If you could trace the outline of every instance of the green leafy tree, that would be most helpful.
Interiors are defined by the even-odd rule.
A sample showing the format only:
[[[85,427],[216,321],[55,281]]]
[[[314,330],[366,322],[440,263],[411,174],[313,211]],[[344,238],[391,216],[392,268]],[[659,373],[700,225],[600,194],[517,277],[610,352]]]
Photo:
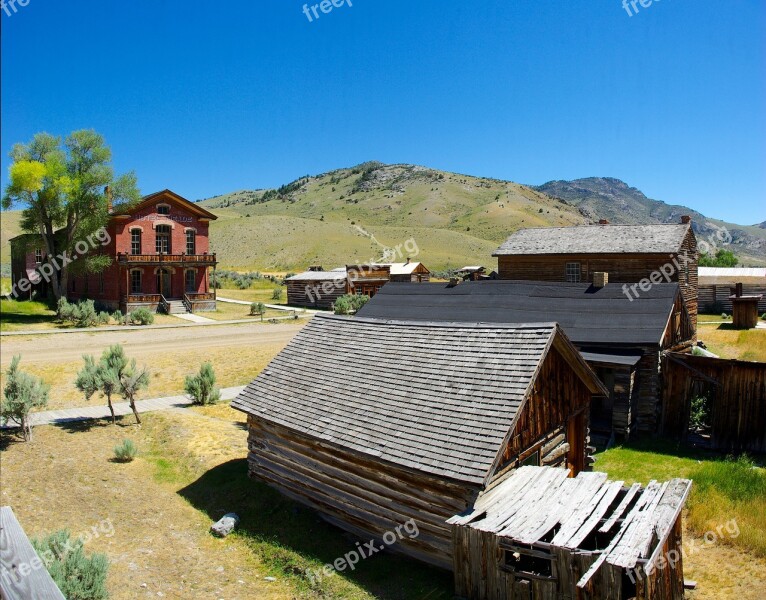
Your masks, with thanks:
[[[112,156],[101,135],[92,130],[73,131],[66,139],[44,133],[37,133],[28,144],[15,144],[10,154],[12,161],[9,171],[9,180],[1,205],[6,209],[18,203],[23,206],[21,225],[24,231],[40,235],[51,266],[51,287],[56,299],[66,296],[69,272],[100,272],[110,264],[111,260],[106,254],[91,253],[70,264],[63,259],[64,252],[68,258],[76,254],[75,246],[80,242],[92,240],[98,231],[108,223],[107,185],[113,204],[118,207],[138,202],[140,198],[135,174],[129,173],[116,178],[110,165]]]
[[[79,538],[72,540],[69,530],[62,530],[40,539],[31,539],[33,546],[43,561],[52,578],[67,600],[106,600],[108,596],[106,581],[109,564],[106,554],[94,553],[89,557],[85,554],[83,540]]]
[[[148,388],[149,382],[149,372],[145,366],[138,368],[136,364],[136,360],[132,359],[129,365],[123,371],[120,376],[119,383],[120,394],[127,400],[135,416],[137,424],[141,425],[141,420],[135,405],[135,396],[142,390]]]
[[[117,423],[111,397],[120,392],[120,380],[128,364],[122,345],[117,344],[112,346],[102,354],[101,360],[97,364],[93,356],[83,355],[85,364],[83,368],[78,374],[75,382],[76,388],[85,394],[85,398],[89,400],[95,393],[100,392],[107,400],[113,423]]]
[[[212,366],[210,362],[206,362],[201,365],[198,374],[191,376],[187,376],[185,380],[185,391],[192,399],[195,404],[201,405],[214,404],[220,401],[220,391],[216,384],[216,377]]]
[[[736,267],[739,261],[735,254],[731,251],[723,248],[718,248],[714,256],[703,252],[700,256],[699,261],[699,266],[710,267]]]
[[[6,382],[3,392],[3,399],[0,409],[3,419],[13,421],[21,427],[23,437],[27,441],[31,441],[32,437],[31,425],[29,421],[29,414],[32,409],[46,407],[48,402],[48,395],[50,387],[39,378],[19,370],[21,355],[17,355],[12,358],[11,364],[6,373]]]

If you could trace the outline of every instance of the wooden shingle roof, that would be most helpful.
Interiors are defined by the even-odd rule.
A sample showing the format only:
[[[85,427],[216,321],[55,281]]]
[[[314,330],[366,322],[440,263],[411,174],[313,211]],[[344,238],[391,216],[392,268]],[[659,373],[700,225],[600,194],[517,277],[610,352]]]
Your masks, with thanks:
[[[519,410],[531,389],[539,365],[553,342],[565,337],[554,323],[520,325],[405,322],[317,315],[234,401],[231,406],[256,417],[318,439],[401,466],[460,481],[481,484],[488,475]]]
[[[681,224],[629,225],[599,225],[546,228],[529,228],[516,231],[494,252],[492,256],[559,254],[654,254],[679,252],[684,239],[690,229],[691,224]]]

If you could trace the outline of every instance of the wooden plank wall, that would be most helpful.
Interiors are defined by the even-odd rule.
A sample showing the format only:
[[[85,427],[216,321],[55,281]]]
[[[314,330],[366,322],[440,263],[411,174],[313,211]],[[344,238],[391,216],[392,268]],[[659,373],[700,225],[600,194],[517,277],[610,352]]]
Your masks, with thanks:
[[[637,395],[636,423],[639,431],[653,433],[657,431],[660,408],[660,401],[659,397],[660,391],[659,371],[660,365],[660,353],[655,349],[651,352],[648,347],[637,365],[638,384]]]
[[[735,285],[701,285],[699,288],[699,301],[700,311],[709,312],[714,309],[711,305],[717,302],[721,304],[720,311],[724,311],[731,314],[732,310],[732,304],[729,298],[732,294],[731,289]],[[763,295],[758,304],[759,314],[766,313],[766,286],[760,285],[743,285],[743,295]]]
[[[678,560],[673,562],[666,561],[664,568],[654,568],[647,577],[642,568],[638,567],[633,575],[636,582],[636,599],[641,600],[684,600],[684,585],[682,551],[682,520],[679,514],[670,533],[662,547],[660,555],[666,559],[677,555]],[[677,553],[671,556],[670,551]]]
[[[590,409],[591,393],[569,364],[555,348],[551,348],[542,365],[533,390],[517,418],[513,434],[504,451],[503,456],[497,471],[504,472],[513,467],[538,450],[541,450],[541,458],[545,457],[547,466],[566,466],[568,453],[577,453],[585,459],[587,455],[587,419],[583,419],[583,430],[576,441],[562,437],[562,432],[566,432],[569,421],[577,415]],[[578,447],[570,448],[570,442],[576,443]]]
[[[330,309],[335,301],[341,296],[346,293],[346,284],[342,282],[342,285],[336,286],[334,282],[329,282],[327,287],[330,289],[330,293],[325,293],[322,288],[324,282],[312,280],[287,281],[287,296],[289,305],[326,309]],[[309,297],[309,290],[313,296],[314,302]]]
[[[329,521],[365,540],[378,539],[385,533],[414,518],[420,532],[416,538],[400,540],[389,550],[406,554],[416,559],[447,569],[452,569],[452,534],[447,519],[466,510],[478,495],[479,487],[451,481],[395,466],[297,433],[283,427],[249,416],[249,467],[251,476],[266,482],[287,496],[315,509]]]
[[[743,451],[766,452],[766,363],[727,360],[673,353],[663,358],[663,409],[662,434],[678,438],[685,437],[688,424],[690,400],[687,396],[692,382],[695,378],[707,378],[716,381],[715,398],[712,408],[712,443],[714,448],[727,451]]]
[[[6,506],[0,509],[0,597],[4,600],[65,600],[63,595],[49,574],[40,558],[34,549],[10,507]]]

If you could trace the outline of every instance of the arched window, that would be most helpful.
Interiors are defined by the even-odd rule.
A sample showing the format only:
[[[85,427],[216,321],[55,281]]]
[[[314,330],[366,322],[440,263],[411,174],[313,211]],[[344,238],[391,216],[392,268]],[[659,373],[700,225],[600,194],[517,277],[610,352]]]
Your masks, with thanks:
[[[171,229],[169,225],[156,225],[156,253],[161,254],[159,253],[169,254],[171,250]]]
[[[166,204],[159,204],[161,205],[157,205],[157,213],[160,215],[169,215],[170,213],[170,206]]]

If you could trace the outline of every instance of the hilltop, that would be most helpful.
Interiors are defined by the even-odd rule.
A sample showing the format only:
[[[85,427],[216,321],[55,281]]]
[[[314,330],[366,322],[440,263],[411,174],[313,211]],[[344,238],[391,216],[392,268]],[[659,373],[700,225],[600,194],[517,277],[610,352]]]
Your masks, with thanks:
[[[711,219],[690,208],[654,200],[619,179],[602,177],[552,181],[537,187],[502,180],[457,174],[415,165],[370,162],[317,175],[301,177],[276,189],[245,189],[199,201],[220,218],[211,225],[211,243],[221,267],[241,270],[296,271],[312,264],[322,264],[326,268],[379,259],[382,245],[392,247],[414,238],[420,250],[419,258],[433,271],[480,263],[491,268],[497,266],[491,252],[511,233],[521,228],[586,224],[606,217],[611,223],[634,224],[678,222],[681,215],[690,214],[699,240],[713,239],[724,226],[731,236],[735,253],[747,264],[766,264],[766,229],[761,225],[744,226]],[[1,262],[10,262],[7,239],[18,233],[18,211],[3,212]]]

